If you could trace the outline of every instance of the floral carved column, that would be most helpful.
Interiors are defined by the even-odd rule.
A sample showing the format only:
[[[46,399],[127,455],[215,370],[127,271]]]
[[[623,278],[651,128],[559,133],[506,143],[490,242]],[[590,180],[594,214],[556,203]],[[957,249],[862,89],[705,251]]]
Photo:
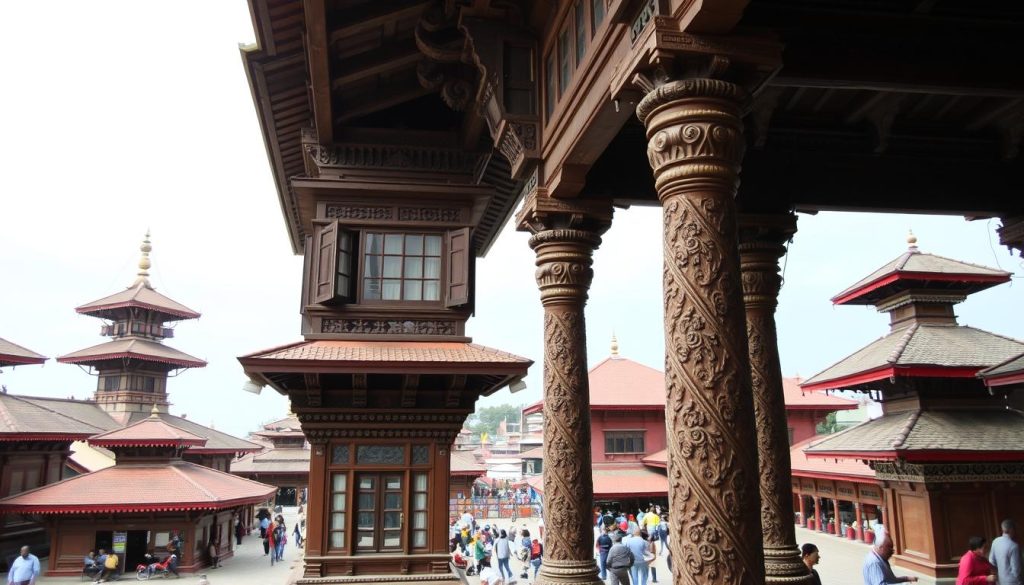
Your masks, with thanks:
[[[720,80],[694,79],[669,82],[648,92],[636,110],[647,131],[647,152],[663,209],[664,235],[664,298],[666,341],[667,430],[671,549],[675,584],[759,584],[765,581],[759,513],[758,469],[744,309],[740,283],[735,197],[744,146],[741,118],[749,98],[741,87]]]
[[[600,243],[600,236],[592,231],[577,229],[549,229],[536,233],[529,241],[536,254],[536,277],[544,310],[544,515],[545,525],[544,560],[539,573],[540,582],[556,584],[600,583],[594,558],[591,509],[593,493],[590,441],[590,421],[584,308],[592,278],[592,253]]]
[[[760,513],[765,562],[765,579],[767,583],[809,583],[811,575],[804,564],[796,542],[793,514],[791,463],[782,376],[778,350],[775,311],[782,282],[777,261],[785,254],[785,244],[796,231],[796,218],[792,215],[748,215],[740,215],[739,248],[741,273],[757,434],[761,504]]]

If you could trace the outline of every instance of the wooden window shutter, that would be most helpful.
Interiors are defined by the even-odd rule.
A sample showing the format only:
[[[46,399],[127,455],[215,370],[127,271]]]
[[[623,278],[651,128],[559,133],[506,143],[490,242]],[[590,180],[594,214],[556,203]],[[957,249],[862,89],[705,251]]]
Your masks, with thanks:
[[[337,255],[338,224],[333,222],[321,227],[315,238],[316,260],[314,286],[314,300],[318,303],[331,302],[335,297],[335,287]]]
[[[471,286],[470,278],[471,244],[469,227],[447,232],[447,282],[446,307],[454,307],[468,304]]]
[[[313,241],[315,239],[311,236],[305,236],[304,241],[303,276],[301,294],[300,313],[304,314],[306,306],[312,302],[311,298],[311,283],[314,277],[313,264],[313,258],[315,257]]]

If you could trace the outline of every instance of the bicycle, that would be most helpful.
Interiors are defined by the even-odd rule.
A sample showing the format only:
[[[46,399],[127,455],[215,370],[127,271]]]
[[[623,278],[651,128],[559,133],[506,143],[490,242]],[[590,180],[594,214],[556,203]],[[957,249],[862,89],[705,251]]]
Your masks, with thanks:
[[[168,578],[172,575],[176,578],[181,578],[175,569],[175,564],[176,556],[173,554],[162,562],[156,562],[155,557],[148,554],[145,557],[147,562],[138,564],[136,568],[136,577],[138,581],[149,580],[155,578]]]

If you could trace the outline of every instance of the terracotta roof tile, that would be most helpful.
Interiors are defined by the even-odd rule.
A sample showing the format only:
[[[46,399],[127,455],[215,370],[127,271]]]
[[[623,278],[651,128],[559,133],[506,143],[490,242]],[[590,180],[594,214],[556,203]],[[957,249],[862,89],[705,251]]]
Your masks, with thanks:
[[[83,438],[115,428],[117,424],[93,403],[70,400],[30,397],[11,394],[0,394],[0,440],[25,440],[29,434],[37,440],[51,437],[55,440],[72,440],[78,438]]]
[[[164,421],[173,426],[200,437],[206,439],[206,445],[188,448],[190,453],[217,452],[231,453],[250,452],[261,450],[261,446],[255,443],[241,439],[181,417],[175,416],[168,413],[160,413],[159,417]],[[135,412],[128,418],[127,425],[149,417],[148,413]]]
[[[863,454],[877,453],[881,459],[891,459],[894,452],[903,457],[915,451],[962,453],[967,459],[980,453],[1003,452],[1024,453],[1024,414],[1015,410],[963,410],[949,411],[939,410],[915,411],[887,414],[837,433],[818,438],[804,451],[811,457],[840,453]]]
[[[188,446],[201,447],[206,443],[206,439],[167,423],[156,414],[121,428],[93,436],[87,440],[90,445],[103,447],[132,446]]]
[[[173,348],[154,341],[139,338],[130,337],[121,339],[117,339],[84,349],[56,358],[59,363],[86,363],[109,359],[132,358],[144,361],[163,363],[184,367],[206,367],[206,362]]]
[[[277,491],[275,487],[253,481],[184,461],[178,461],[168,464],[147,464],[117,465],[61,481],[0,500],[0,513],[61,513],[148,512],[228,508],[242,504],[263,502]]]
[[[476,462],[476,458],[471,453],[466,451],[452,450],[450,453],[450,473],[454,475],[484,475],[486,472],[486,467],[482,464]]]
[[[832,396],[820,391],[807,391],[800,388],[802,378],[796,377],[792,378],[783,377],[783,385],[785,406],[787,410],[827,410],[832,411],[857,409],[859,405],[858,401],[836,396]]]
[[[1020,353],[1024,348],[1024,342],[971,327],[923,323],[896,330],[870,344],[802,382],[801,386],[806,387],[834,381],[830,388],[843,388],[844,378],[883,368],[905,366],[929,366],[951,368],[975,368],[979,370],[996,364]]]
[[[200,317],[199,313],[163,295],[143,283],[139,283],[125,290],[80,306],[76,308],[77,313],[101,316],[108,316],[109,312],[115,309],[126,307],[137,307],[157,311],[167,316],[166,320],[191,319]]]
[[[842,478],[875,479],[875,473],[862,459],[832,458],[809,458],[805,452],[806,448],[814,442],[827,438],[819,435],[802,441],[791,446],[790,451],[791,467],[793,476],[797,477],[806,476],[818,477],[823,476],[834,476]]]
[[[244,356],[239,360],[325,361],[374,363],[379,362],[402,362],[421,363],[425,362],[493,364],[497,363],[518,364],[531,364],[532,360],[476,344],[456,342],[391,342],[369,341],[312,340],[305,341]]]
[[[663,473],[643,467],[630,467],[628,468],[595,468],[592,474],[595,499],[605,498],[649,496],[654,497],[667,495],[668,491],[668,485],[667,476]],[[537,491],[543,494],[543,476],[536,476],[526,479],[527,483]]]
[[[24,364],[42,364],[49,358],[47,358],[22,346],[13,343],[0,337],[0,367],[10,366]]]

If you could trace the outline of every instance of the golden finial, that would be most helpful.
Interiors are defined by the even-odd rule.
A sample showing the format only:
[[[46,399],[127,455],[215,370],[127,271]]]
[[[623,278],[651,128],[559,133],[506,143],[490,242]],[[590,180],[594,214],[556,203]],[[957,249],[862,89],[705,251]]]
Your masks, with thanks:
[[[917,238],[914,234],[912,230],[908,230],[908,234],[906,240],[910,249],[917,249]]]
[[[617,339],[613,331],[611,339],[611,357],[615,358],[619,357],[619,347]]]
[[[151,410],[150,418],[154,419],[158,419],[160,411],[159,410],[157,404],[154,403]]]
[[[147,287],[151,286],[148,279],[149,274],[148,270],[151,266],[151,262],[149,258],[149,254],[152,249],[149,230],[147,230],[144,240],[140,246],[141,256],[138,265],[139,271],[134,285],[142,284]]]

